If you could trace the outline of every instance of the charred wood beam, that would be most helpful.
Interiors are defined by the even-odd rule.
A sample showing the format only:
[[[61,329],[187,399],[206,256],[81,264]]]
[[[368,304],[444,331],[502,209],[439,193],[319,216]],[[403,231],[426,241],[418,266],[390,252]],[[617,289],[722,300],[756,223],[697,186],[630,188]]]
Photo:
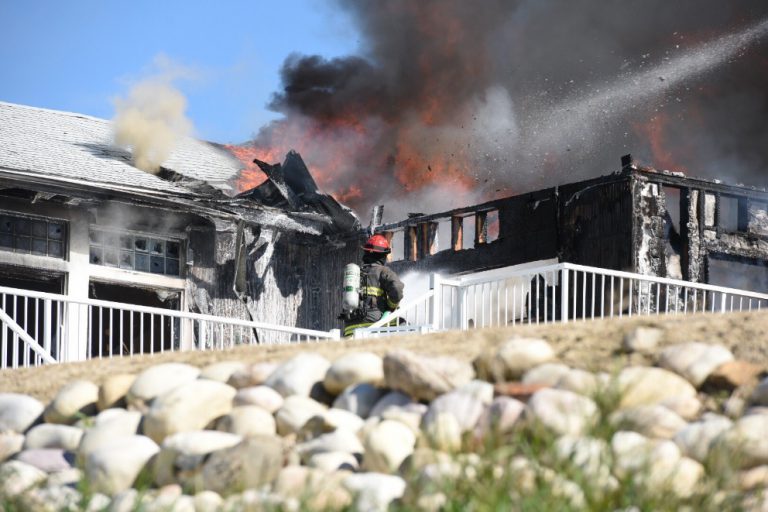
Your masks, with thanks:
[[[483,211],[484,212],[478,212],[475,216],[475,241],[474,239],[475,246],[487,243],[488,237],[487,212]]]
[[[418,261],[418,230],[417,226],[410,226],[404,230],[404,259],[410,261]]]

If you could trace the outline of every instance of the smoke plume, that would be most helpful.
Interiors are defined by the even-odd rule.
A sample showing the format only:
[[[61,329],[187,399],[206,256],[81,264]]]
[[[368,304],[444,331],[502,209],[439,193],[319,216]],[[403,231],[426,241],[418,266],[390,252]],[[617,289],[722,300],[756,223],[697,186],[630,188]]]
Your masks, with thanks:
[[[164,70],[135,84],[130,90],[126,98],[117,98],[115,102],[116,114],[113,120],[114,140],[117,145],[129,148],[132,152],[135,166],[145,171],[155,173],[169,156],[180,138],[192,134],[192,124],[185,114],[187,104],[185,96],[173,84],[173,80],[180,76],[180,68],[171,68],[167,60],[161,59],[155,63]]]
[[[550,0],[489,0],[481,2],[458,0],[385,1],[337,0],[338,5],[352,14],[364,39],[362,54],[328,59],[319,56],[291,55],[281,69],[282,89],[274,95],[269,107],[285,116],[261,129],[249,145],[255,153],[276,160],[290,148],[300,151],[323,187],[361,212],[378,203],[396,203],[412,211],[434,211],[475,201],[604,174],[619,169],[619,157],[628,152],[651,166],[686,171],[689,175],[764,186],[768,164],[768,48],[768,3],[762,0],[684,0],[672,3],[661,0],[629,0],[621,2]]]

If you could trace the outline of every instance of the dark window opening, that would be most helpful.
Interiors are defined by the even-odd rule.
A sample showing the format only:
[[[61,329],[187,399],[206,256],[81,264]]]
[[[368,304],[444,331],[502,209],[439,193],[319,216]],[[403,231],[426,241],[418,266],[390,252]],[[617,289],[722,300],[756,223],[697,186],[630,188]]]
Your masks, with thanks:
[[[707,280],[709,284],[763,293],[768,292],[768,262],[755,259],[738,257],[721,254],[710,254],[707,259]]]
[[[91,264],[117,267],[128,270],[134,270],[172,276],[180,276],[181,272],[180,258],[181,254],[181,241],[153,238],[131,233],[112,233],[93,227],[90,231],[90,247],[89,260]]]
[[[52,257],[63,259],[66,225],[64,221],[43,218],[18,216],[7,213],[0,213],[0,250],[10,251],[18,253]]]
[[[719,197],[718,206],[718,226],[720,230],[727,233],[746,232],[748,228],[748,213],[746,199],[741,199],[736,197],[723,195]]]
[[[159,352],[179,348],[180,340],[179,335],[180,319],[156,314],[115,310],[107,307],[92,306],[90,313],[91,333],[89,343],[89,357],[101,357]],[[108,283],[90,282],[89,298],[178,311],[180,307],[180,293],[157,290]]]

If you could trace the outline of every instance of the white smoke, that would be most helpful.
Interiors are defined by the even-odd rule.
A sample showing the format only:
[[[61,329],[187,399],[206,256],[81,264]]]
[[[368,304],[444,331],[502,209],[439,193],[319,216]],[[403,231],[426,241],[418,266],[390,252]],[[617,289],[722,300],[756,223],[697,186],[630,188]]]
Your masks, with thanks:
[[[190,72],[162,56],[155,59],[154,67],[157,68],[153,74],[133,85],[125,98],[115,98],[116,115],[113,120],[114,136],[115,143],[132,151],[134,163],[137,167],[148,172],[157,172],[161,164],[170,156],[180,138],[191,135],[194,127],[186,115],[187,102],[185,96],[172,84],[176,79],[190,76]]]

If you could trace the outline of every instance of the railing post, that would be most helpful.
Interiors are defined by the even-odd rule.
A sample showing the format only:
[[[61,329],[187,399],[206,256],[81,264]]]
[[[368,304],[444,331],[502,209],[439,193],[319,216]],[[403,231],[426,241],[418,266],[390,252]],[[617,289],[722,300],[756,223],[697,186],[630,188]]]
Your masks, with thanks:
[[[434,330],[440,330],[440,321],[442,310],[442,298],[443,292],[442,277],[438,274],[434,273],[430,275],[430,288],[433,292],[432,299],[432,319],[431,323]]]
[[[339,329],[333,329],[329,331],[332,340],[339,341],[341,338],[341,330]]]
[[[569,288],[569,271],[567,267],[563,267],[560,271],[561,297],[561,323],[568,323]]]
[[[52,321],[51,300],[49,299],[44,299],[43,304],[44,304],[43,321],[43,347],[46,353],[51,354],[52,324],[51,326]]]
[[[726,294],[725,292],[721,292],[721,313],[725,313],[726,311]]]
[[[459,316],[459,330],[468,330],[467,319],[467,300],[466,287],[460,284],[458,286],[458,294]]]

